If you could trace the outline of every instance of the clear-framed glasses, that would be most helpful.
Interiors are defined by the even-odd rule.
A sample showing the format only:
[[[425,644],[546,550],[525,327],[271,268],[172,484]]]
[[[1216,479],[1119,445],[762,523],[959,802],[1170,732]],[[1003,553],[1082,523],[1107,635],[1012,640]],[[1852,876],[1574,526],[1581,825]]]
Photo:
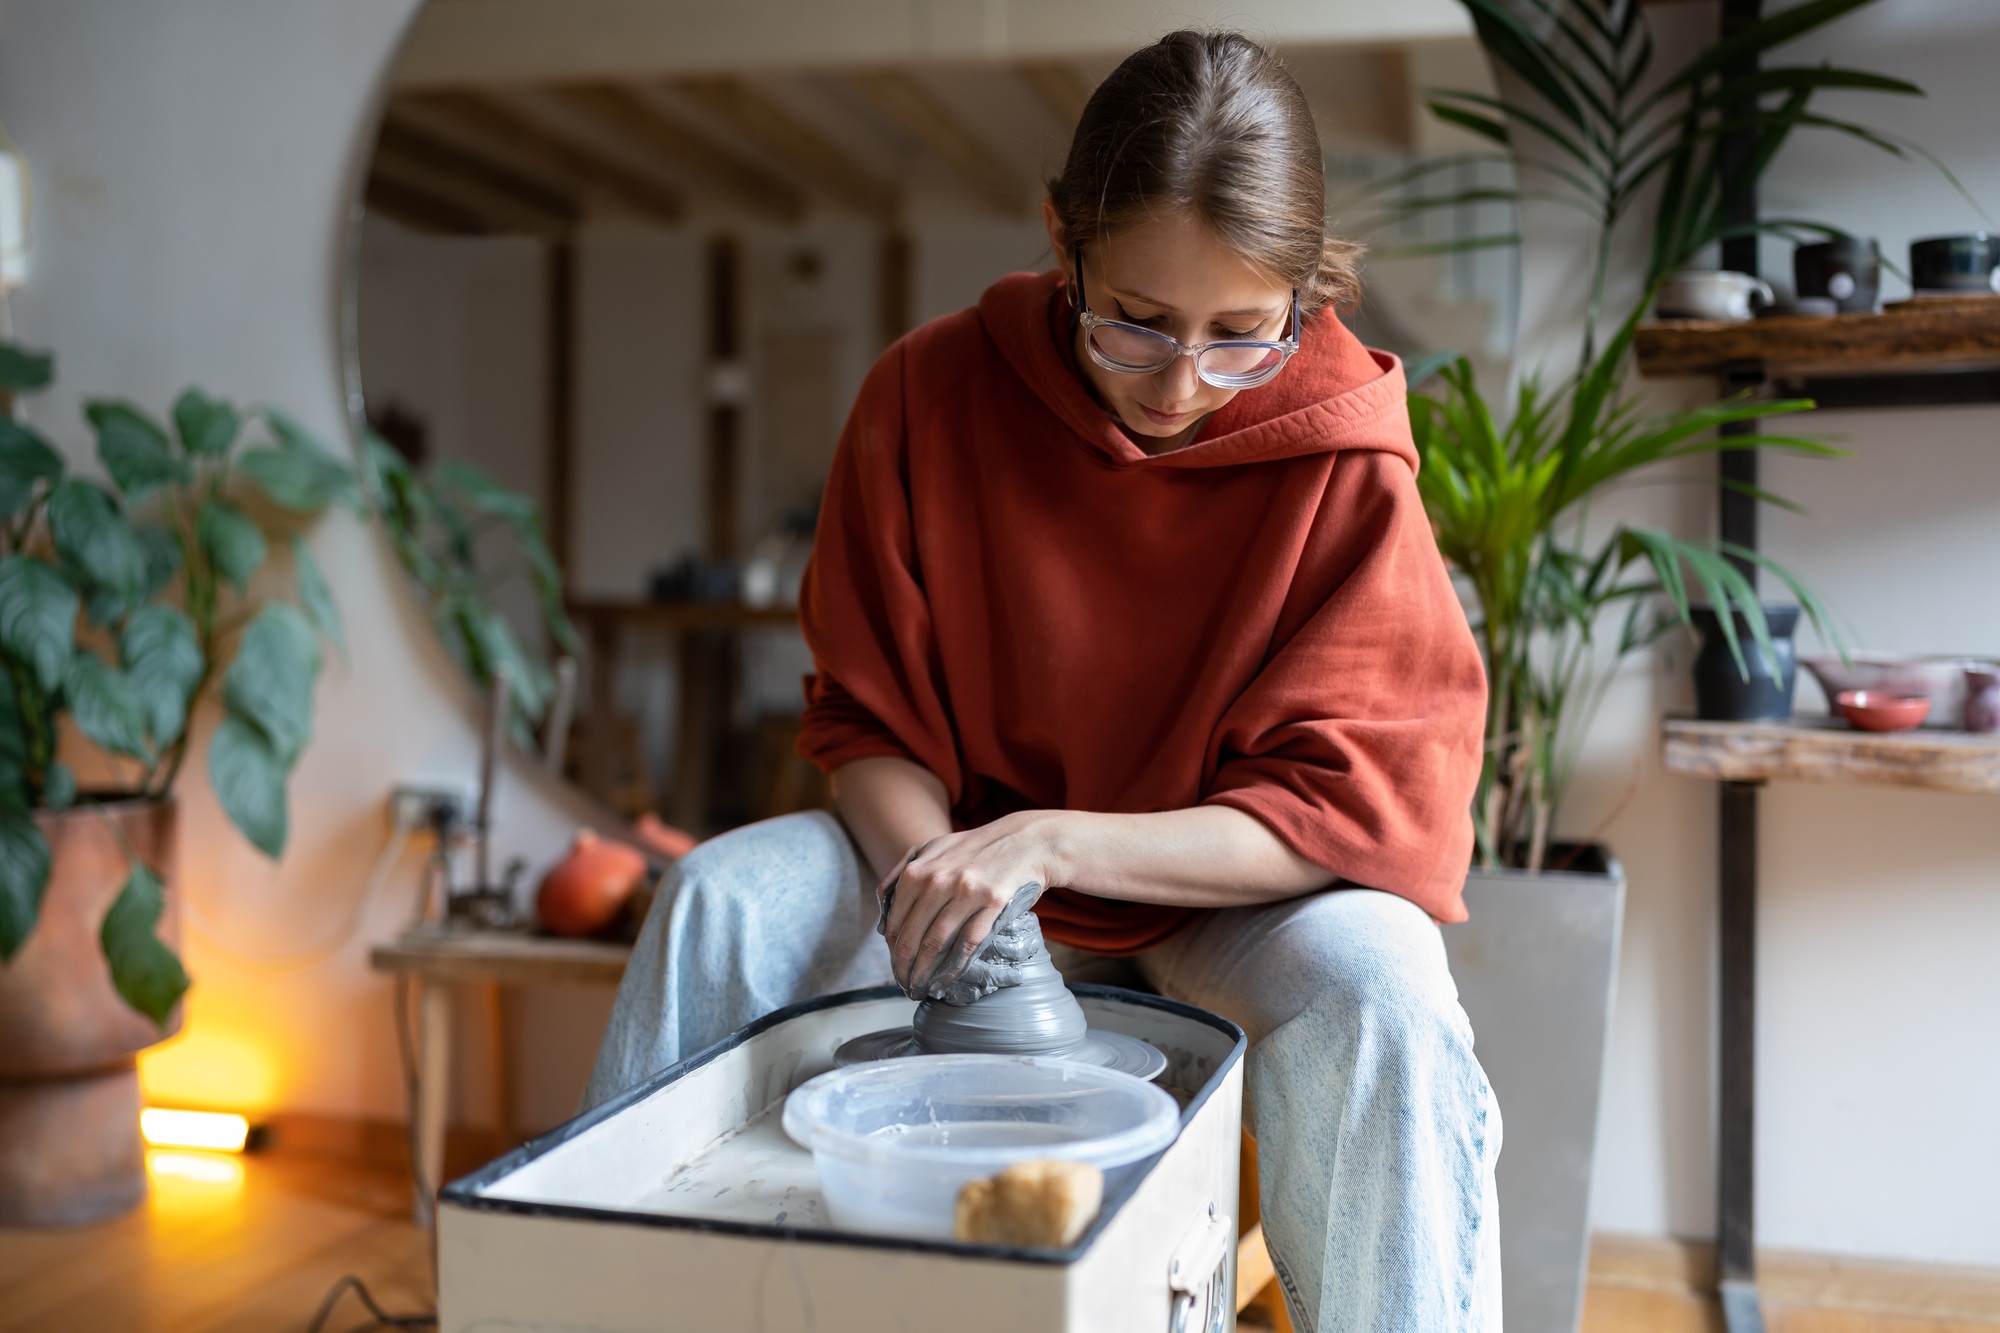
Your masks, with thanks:
[[[1081,255],[1076,260],[1077,298],[1085,345],[1093,361],[1104,369],[1120,374],[1153,374],[1165,369],[1182,356],[1193,356],[1198,378],[1215,387],[1237,390],[1258,387],[1271,381],[1300,349],[1301,320],[1296,289],[1292,294],[1289,338],[1281,341],[1227,340],[1193,344],[1183,343],[1169,335],[1131,323],[1102,317],[1091,311],[1083,287]]]

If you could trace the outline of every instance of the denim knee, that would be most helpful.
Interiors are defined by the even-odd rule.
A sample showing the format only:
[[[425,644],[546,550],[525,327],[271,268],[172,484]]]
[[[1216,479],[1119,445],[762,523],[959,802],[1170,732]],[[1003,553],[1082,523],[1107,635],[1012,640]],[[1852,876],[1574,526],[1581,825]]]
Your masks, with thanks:
[[[837,821],[826,811],[806,811],[768,819],[734,829],[698,844],[672,866],[664,878],[656,901],[667,900],[686,919],[734,921],[746,917],[779,875],[790,881],[816,878],[819,871],[838,874],[834,861],[847,852],[847,835]]]
[[[1336,1048],[1352,1040],[1356,1061],[1372,1063],[1442,1062],[1476,1067],[1469,1023],[1459,1002],[1436,928],[1429,920],[1403,921],[1408,904],[1399,902],[1359,914],[1388,929],[1341,930],[1329,940],[1333,946],[1316,958],[1310,998],[1295,1023],[1314,1030],[1316,1042]]]

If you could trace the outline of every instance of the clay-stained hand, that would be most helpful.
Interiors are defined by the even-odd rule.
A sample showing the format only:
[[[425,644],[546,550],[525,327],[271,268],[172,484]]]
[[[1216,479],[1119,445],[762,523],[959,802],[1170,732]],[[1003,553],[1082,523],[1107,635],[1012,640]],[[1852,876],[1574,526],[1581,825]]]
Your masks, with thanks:
[[[878,900],[889,899],[882,926],[891,954],[893,974],[908,994],[931,994],[957,980],[989,937],[1010,905],[1026,886],[1037,886],[1029,902],[1044,888],[1059,883],[1054,842],[1062,812],[1030,811],[1009,815],[981,827],[934,838],[910,850],[901,865],[878,884]]]

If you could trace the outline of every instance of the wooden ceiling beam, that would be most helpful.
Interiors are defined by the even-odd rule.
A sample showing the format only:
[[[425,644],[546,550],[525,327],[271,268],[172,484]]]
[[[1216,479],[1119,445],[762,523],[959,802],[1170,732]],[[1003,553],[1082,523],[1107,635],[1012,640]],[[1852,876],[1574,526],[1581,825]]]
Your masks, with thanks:
[[[906,70],[884,69],[848,75],[851,85],[877,109],[954,166],[987,204],[1008,215],[1023,212],[1028,196],[1015,170],[971,131],[958,117]]]
[[[439,188],[433,191],[462,199],[469,197],[484,204],[482,210],[515,220],[531,231],[560,230],[574,224],[582,216],[579,201],[563,189],[471,153],[392,112],[386,116],[377,141],[377,160],[399,163],[397,174],[417,185],[426,177],[435,177]]]
[[[891,225],[898,219],[901,199],[896,185],[882,179],[774,99],[732,76],[691,76],[676,80],[674,86],[742,137],[800,173],[824,194],[876,221]]]
[[[481,214],[456,202],[442,198],[402,181],[371,170],[364,187],[364,204],[368,211],[388,218],[414,230],[435,234],[456,235],[490,235],[496,228]]]
[[[610,84],[568,85],[555,91],[567,104],[605,126],[642,145],[717,188],[754,213],[784,221],[795,221],[805,214],[807,199],[803,192],[749,160],[682,126],[628,88]]]
[[[665,224],[679,222],[686,213],[685,200],[677,189],[635,170],[586,141],[552,131],[492,95],[470,91],[449,91],[407,95],[398,102],[423,110],[535,163],[538,168],[581,189],[598,189],[638,213]]]
[[[420,194],[480,220],[477,234],[515,234],[554,240],[568,235],[573,230],[575,215],[554,212],[468,177],[440,169],[438,160],[406,153],[401,143],[386,142],[379,146],[370,168],[370,179],[404,192]]]
[[[1016,73],[1057,120],[1069,131],[1074,131],[1092,91],[1070,65],[1057,62],[1021,62],[1015,66]]]

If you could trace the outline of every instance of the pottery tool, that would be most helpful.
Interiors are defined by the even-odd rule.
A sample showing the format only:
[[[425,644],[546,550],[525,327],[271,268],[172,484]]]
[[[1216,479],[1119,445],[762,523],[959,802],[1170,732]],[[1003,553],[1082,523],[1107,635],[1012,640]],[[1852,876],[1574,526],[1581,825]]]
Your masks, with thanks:
[[[1032,907],[1043,887],[1032,883],[1018,890],[980,947],[957,973],[934,970],[930,977],[905,989],[920,1003],[910,1027],[878,1030],[844,1043],[835,1053],[836,1066],[915,1055],[990,1054],[1056,1057],[1105,1067],[1146,1079],[1156,1078],[1167,1066],[1166,1056],[1149,1043],[1123,1034],[1088,1027],[1084,1014],[1052,961]],[[882,900],[877,930],[884,933],[896,886],[893,881]],[[940,955],[951,960],[962,952],[953,946]]]

